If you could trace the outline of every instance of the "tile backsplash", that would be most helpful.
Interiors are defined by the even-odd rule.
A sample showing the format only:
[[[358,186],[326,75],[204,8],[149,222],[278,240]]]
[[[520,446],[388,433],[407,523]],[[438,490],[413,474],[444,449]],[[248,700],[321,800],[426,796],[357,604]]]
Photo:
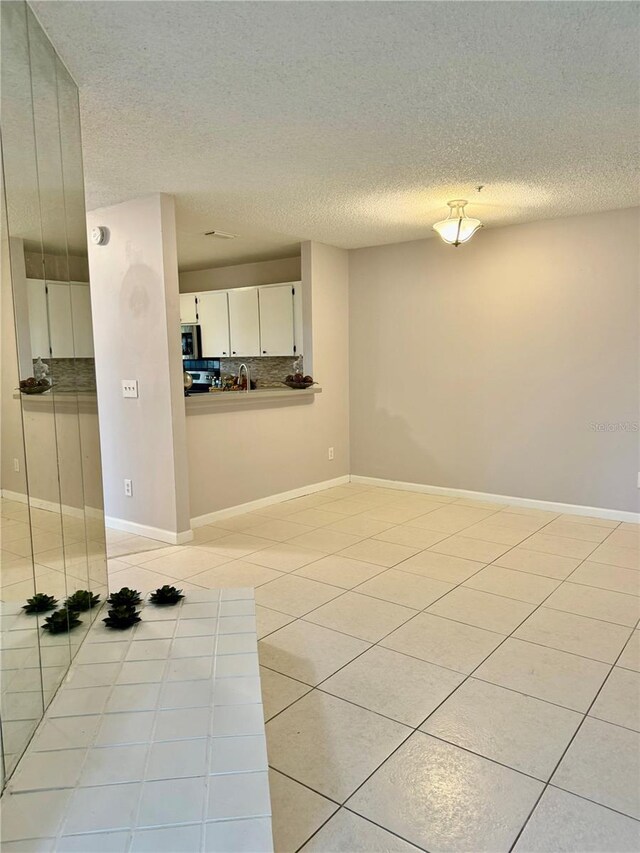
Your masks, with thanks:
[[[252,379],[260,388],[279,387],[288,374],[293,372],[294,356],[285,357],[270,357],[220,358],[220,365],[221,375],[238,375],[239,366],[243,363],[247,365]]]
[[[50,367],[48,377],[54,385],[56,393],[85,392],[96,392],[95,367],[95,360],[91,358],[51,358],[42,360]]]

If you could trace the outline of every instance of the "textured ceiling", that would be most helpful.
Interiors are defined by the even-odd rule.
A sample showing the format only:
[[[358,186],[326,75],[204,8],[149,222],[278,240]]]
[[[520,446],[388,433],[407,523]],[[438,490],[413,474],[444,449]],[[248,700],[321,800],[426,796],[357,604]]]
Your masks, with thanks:
[[[101,206],[159,190],[176,195],[180,266],[185,269],[295,253],[298,240],[313,239],[348,248],[428,237],[432,222],[444,216],[448,198],[468,197],[470,214],[497,225],[635,205],[639,202],[639,4],[623,2],[173,2],[77,2],[30,2],[80,87],[88,208]],[[237,240],[223,241],[200,236],[213,227],[241,235]]]

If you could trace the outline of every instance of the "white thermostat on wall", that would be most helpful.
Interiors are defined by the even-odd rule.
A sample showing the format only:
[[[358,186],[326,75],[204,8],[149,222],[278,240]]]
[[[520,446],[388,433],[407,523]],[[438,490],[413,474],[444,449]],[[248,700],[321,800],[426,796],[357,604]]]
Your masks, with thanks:
[[[103,245],[107,242],[108,234],[107,229],[101,226],[94,226],[91,230],[91,240],[93,244],[98,245]]]

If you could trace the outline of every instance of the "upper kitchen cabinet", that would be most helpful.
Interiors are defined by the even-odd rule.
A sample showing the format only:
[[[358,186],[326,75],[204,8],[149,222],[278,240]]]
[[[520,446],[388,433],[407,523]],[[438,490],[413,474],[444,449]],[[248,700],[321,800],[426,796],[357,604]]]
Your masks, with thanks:
[[[231,356],[260,356],[260,329],[258,291],[255,287],[246,289],[230,290],[228,294],[230,339]]]
[[[187,294],[180,294],[179,298],[180,318],[181,324],[195,324],[197,321],[197,305],[196,294],[189,293]]]
[[[259,300],[260,333],[261,355],[266,356],[286,356],[294,354],[294,289],[290,283],[281,285],[262,287],[258,288]]]
[[[76,358],[94,358],[94,351],[90,291],[89,285],[80,283],[70,283],[74,354]]]
[[[90,358],[94,356],[89,285],[84,283],[48,282],[37,279],[27,279],[27,291],[29,332],[32,358]]]
[[[44,280],[36,279],[27,279],[27,296],[29,331],[32,359],[40,358],[50,358],[50,349],[47,312],[46,284]]]
[[[228,295],[226,291],[212,291],[199,294],[198,299],[198,315],[201,331],[202,357],[207,358],[226,357],[230,356],[230,340]]]

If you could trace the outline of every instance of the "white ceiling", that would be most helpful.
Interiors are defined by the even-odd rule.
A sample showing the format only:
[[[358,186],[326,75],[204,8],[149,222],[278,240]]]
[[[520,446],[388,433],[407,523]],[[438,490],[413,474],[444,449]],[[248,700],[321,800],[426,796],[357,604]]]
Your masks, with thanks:
[[[174,194],[177,199],[180,266],[186,269],[296,253],[298,240],[314,239],[346,248],[429,237],[431,223],[444,216],[447,199],[467,197],[470,214],[497,225],[635,205],[639,202],[639,4],[622,2],[143,2],[32,0],[31,4],[80,87],[88,208],[94,208],[158,190]],[[231,242],[202,237],[201,232],[216,228],[242,235]]]

